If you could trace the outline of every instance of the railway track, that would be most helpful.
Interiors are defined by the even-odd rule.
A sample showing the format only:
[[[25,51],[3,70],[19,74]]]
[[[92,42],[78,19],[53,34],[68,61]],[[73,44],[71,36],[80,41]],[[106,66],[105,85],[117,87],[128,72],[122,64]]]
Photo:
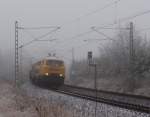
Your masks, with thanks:
[[[86,88],[73,86],[69,85],[64,85],[60,87],[56,89],[57,88],[53,88],[54,91],[65,94],[72,96],[73,96],[89,100],[93,101],[107,104],[120,107],[123,108],[140,112],[145,113],[150,113],[150,98],[148,97],[141,96],[137,95],[133,95],[127,94],[119,93],[108,91],[97,90],[97,91],[93,89]]]

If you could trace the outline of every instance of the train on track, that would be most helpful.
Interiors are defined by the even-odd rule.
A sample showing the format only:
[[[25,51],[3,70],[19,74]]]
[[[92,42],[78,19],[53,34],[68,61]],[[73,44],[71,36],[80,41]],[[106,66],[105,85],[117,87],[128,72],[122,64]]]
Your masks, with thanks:
[[[32,82],[32,83],[40,85],[53,86],[51,87],[56,86],[60,86],[64,84],[65,74],[65,68],[64,61],[55,57],[47,57],[37,62],[32,65],[32,68],[30,72],[30,79]]]

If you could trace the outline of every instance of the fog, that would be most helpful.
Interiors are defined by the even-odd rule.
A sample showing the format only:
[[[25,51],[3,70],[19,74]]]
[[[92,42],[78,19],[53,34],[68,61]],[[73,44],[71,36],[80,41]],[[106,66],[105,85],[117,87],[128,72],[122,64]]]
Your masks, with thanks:
[[[60,0],[44,0],[46,1],[40,0],[0,0],[0,12],[1,16],[0,21],[0,42],[1,40],[0,46],[2,62],[1,63],[5,64],[3,68],[6,69],[4,75],[13,70],[14,58],[14,34],[15,24],[14,26],[15,21],[18,21],[20,27],[26,27],[52,26],[59,26],[61,29],[42,39],[56,39],[56,41],[50,42],[35,42],[23,48],[23,61],[31,61],[31,58],[38,59],[47,56],[48,53],[53,52],[57,53],[57,55],[63,58],[67,62],[72,60],[72,48],[74,48],[74,56],[76,60],[82,59],[86,59],[87,55],[87,51],[93,51],[94,56],[99,56],[99,52],[98,52],[100,45],[107,44],[107,41],[91,41],[85,42],[82,40],[88,39],[92,40],[97,39],[101,39],[105,38],[105,37],[93,31],[93,32],[85,34],[83,33],[91,31],[93,26],[98,27],[106,26],[116,22],[116,25],[109,26],[115,28],[114,27],[120,26],[124,27],[128,25],[131,20],[136,27],[136,29],[150,28],[150,15],[146,14],[139,17],[133,18],[120,23],[119,22],[120,19],[132,16],[145,11],[149,10],[150,1],[146,0],[119,0],[115,3],[104,9],[103,8],[109,4],[110,4],[117,0]],[[19,30],[19,45],[24,44],[34,39],[29,34],[22,30]],[[46,29],[44,30],[32,31],[28,32],[35,36],[33,37],[38,37],[50,31],[52,29]],[[110,37],[115,37],[117,31],[111,30],[100,30],[104,33]],[[141,36],[149,38],[149,30],[141,32]]]

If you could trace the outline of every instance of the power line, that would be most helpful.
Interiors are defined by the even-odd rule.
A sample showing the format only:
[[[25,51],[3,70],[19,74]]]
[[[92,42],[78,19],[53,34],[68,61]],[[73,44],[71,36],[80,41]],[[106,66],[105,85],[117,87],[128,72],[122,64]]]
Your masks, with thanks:
[[[70,39],[69,42],[73,40],[74,39],[78,38],[91,33],[94,31],[95,31],[100,34],[104,36],[105,37],[107,38],[101,40],[110,40],[114,41],[116,40],[112,38],[101,32],[96,30],[96,29],[93,30],[84,32],[69,38],[66,40]],[[119,30],[120,29],[125,30],[130,28],[107,28],[103,27],[100,29],[115,29]],[[68,42],[64,43],[63,44],[63,45],[68,44]],[[93,26],[92,29],[94,28]],[[54,44],[54,46],[55,46],[55,45]],[[62,45],[61,44],[61,46],[62,46]]]
[[[18,27],[18,29],[27,30],[34,30],[47,29],[54,28],[58,28],[58,26],[41,26],[39,27]]]
[[[93,11],[82,16],[77,18],[70,22],[73,22],[79,20],[83,17],[87,17],[94,14],[98,12],[100,12],[109,7],[115,4],[116,5],[119,1],[120,3],[120,0],[116,0],[116,1],[110,3],[99,9]],[[27,30],[37,30],[44,29],[55,28],[59,29],[61,27],[51,26],[42,26],[38,27],[18,27],[18,29]],[[52,32],[50,32],[46,33],[46,34],[36,38],[30,33],[28,31],[28,34],[34,39],[25,44],[23,44],[24,46],[28,45],[37,40],[41,38],[43,38],[47,36],[48,35],[50,35],[48,34]],[[79,34],[76,36],[71,38],[73,39],[81,36],[85,34],[84,33],[83,34]]]
[[[39,41],[44,41],[42,42],[47,41],[54,41],[58,39],[50,39],[52,40],[49,39],[47,40],[36,40]]]
[[[83,36],[89,34],[93,32],[93,30],[89,30],[91,31],[87,31],[74,36],[67,39],[68,41],[64,43],[60,43],[63,44],[59,46],[62,46],[68,44],[68,42],[72,41],[72,40]],[[63,41],[62,39],[61,41]],[[70,39],[70,40],[69,41],[69,39]],[[65,40],[64,39],[64,41],[65,41]],[[54,44],[54,46],[55,46],[55,45]]]
[[[150,10],[149,10],[139,13],[136,14],[125,18],[119,19],[119,22],[121,22],[135,18],[146,14],[149,13],[150,13]],[[89,32],[82,33],[75,36],[69,39],[72,39],[70,41],[73,39],[77,38],[81,36],[85,36],[84,35],[89,33],[92,31],[87,31]],[[121,30],[119,29],[125,30],[129,28],[107,28],[105,25],[104,27],[100,27],[100,29],[112,29],[116,30],[118,29]],[[99,31],[95,30],[96,31],[100,34],[111,40],[116,41],[114,39]],[[113,25],[117,23],[112,23],[108,25]],[[116,4],[116,0],[114,3]],[[117,1],[119,2],[121,0]],[[80,18],[75,18],[78,19]],[[93,11],[93,13],[94,13],[94,12]],[[89,12],[89,14],[90,14],[90,13]],[[86,15],[85,14],[85,16],[86,16]],[[88,16],[88,15],[87,14],[87,16]],[[99,28],[98,27],[98,29],[99,29]]]
[[[115,1],[105,5],[104,7],[100,8],[85,14],[81,16],[76,18],[73,20],[69,22],[64,24],[65,25],[61,25],[63,26],[70,23],[80,20],[81,20],[81,18],[87,17],[97,13],[98,12],[100,12],[109,7],[115,4],[116,4],[122,0],[117,0]]]
[[[82,17],[86,17],[90,15],[94,14],[103,10],[106,8],[107,8],[115,4],[115,5],[122,0],[117,0],[115,1],[110,3],[101,8],[86,14],[82,16],[77,18],[74,20],[72,21],[76,21],[82,18]],[[82,33],[68,39],[72,39],[71,40],[82,36],[89,33],[94,32],[92,31],[87,31],[89,32]],[[103,33],[103,35],[104,35],[104,34]]]
[[[147,14],[150,13],[150,10],[148,10],[138,13],[134,14],[136,15],[131,15],[131,16],[118,19],[119,24],[120,23],[128,20],[133,19],[137,17],[139,17]],[[102,27],[100,27],[100,29],[105,28],[109,26],[112,26],[118,23],[111,23],[109,24],[108,24]],[[95,27],[94,25],[93,27]],[[97,29],[99,29],[98,27]]]
[[[34,36],[30,34],[30,36],[34,39],[24,44],[22,44],[22,46],[26,46],[34,42],[35,41],[39,41],[39,39],[41,39],[56,31],[60,28],[57,28],[53,30],[48,32],[48,33],[45,34],[36,38]]]
[[[116,0],[118,1],[113,2],[109,4],[108,4],[102,8],[100,9],[96,9],[98,10],[93,11],[82,16],[77,18],[74,20],[72,21],[76,21],[82,18],[82,17],[86,17],[90,15],[94,14],[101,11],[106,8],[111,6],[111,5],[115,4],[121,0]],[[141,16],[150,12],[150,10],[146,11],[145,11],[132,16],[120,19],[119,21],[122,22],[126,20],[128,20],[136,17]],[[30,28],[27,27],[23,28],[19,27],[19,29],[30,30],[35,30],[33,29],[37,30],[42,29],[55,28],[53,27],[28,27]],[[82,34],[82,33],[75,36],[70,38],[71,40],[68,41],[70,41],[73,39],[83,36],[84,36],[84,33]],[[27,45],[33,42],[34,41],[39,40],[33,36],[31,37],[35,39],[33,40],[28,43],[27,44]],[[112,39],[103,33],[98,31],[100,34],[110,39]],[[37,38],[45,38],[43,37],[47,36],[47,34],[45,35],[43,35]],[[112,25],[115,24],[114,22]],[[113,29],[112,27],[111,29]],[[90,31],[89,32],[90,34]]]
[[[99,9],[97,9],[84,15],[80,17],[76,18],[69,23],[76,21],[77,21],[84,17],[87,17],[94,14],[98,12],[100,12],[109,7],[115,4],[115,5],[122,0],[117,0],[115,1],[110,3]],[[72,37],[68,39],[72,39],[71,40],[76,38],[79,37],[84,36],[84,35],[92,32],[94,31],[87,31],[89,32],[81,33],[73,37]],[[63,25],[62,24],[62,26],[63,26]],[[65,39],[65,41],[66,41],[66,40]]]
[[[81,33],[77,35],[70,38],[68,39],[74,39],[88,34],[94,31],[87,31],[82,33]]]
[[[93,27],[95,26],[91,27],[92,28],[93,28],[97,29],[95,28],[102,29],[106,29],[119,30],[128,30],[130,28],[117,28],[105,27]]]
[[[92,38],[94,39],[87,39],[83,40],[84,42],[91,41],[95,40],[96,41],[100,41],[109,40],[111,39],[105,38],[96,38],[98,39],[94,38],[96,39]],[[113,41],[114,41],[114,40],[113,39]]]
[[[144,31],[150,30],[150,28],[144,28],[139,30],[137,30],[141,32]]]
[[[27,30],[24,30],[24,32],[28,34],[31,38],[36,39],[36,38],[32,33]]]
[[[109,7],[119,2],[120,2],[120,0],[116,0],[116,1],[110,3],[99,9],[93,11],[82,16],[76,19],[81,19],[82,17],[86,17],[94,14],[98,12],[100,12]]]
[[[146,10],[146,11],[141,12],[131,16],[130,16],[119,20],[122,21],[120,22],[132,19],[146,14],[150,13],[150,10]]]
[[[101,32],[95,29],[96,28],[90,28],[94,31],[107,38],[110,40],[115,41],[114,39]]]
[[[74,39],[84,36],[84,35],[87,35],[93,32],[93,31],[95,31],[95,30],[90,30],[90,31],[88,31],[81,33],[80,34],[76,35],[67,39],[68,41],[62,44],[65,45],[67,44]],[[109,38],[109,40],[112,40],[115,41],[113,38],[109,37],[103,33],[101,32],[97,32],[104,36],[104,37]],[[108,39],[103,39],[103,40],[108,40]],[[70,40],[68,40],[68,39],[70,39]],[[63,40],[61,40],[62,42]],[[64,41],[65,41],[65,40]],[[69,41],[69,42],[68,41]],[[54,46],[55,46],[55,45]],[[61,46],[62,46],[62,45]]]
[[[110,28],[110,27],[103,26],[103,27],[97,27],[97,29],[95,29],[95,26],[91,27],[92,30],[94,30],[96,32],[104,36],[105,37],[107,38],[114,41],[115,40],[103,33],[102,32],[98,31],[99,29],[113,29],[113,30],[119,29],[120,30],[120,29],[123,29],[123,30],[129,30],[129,28]],[[129,20],[150,13],[150,10],[147,10],[128,17],[126,17],[119,20],[119,23],[126,21],[126,20]],[[109,24],[109,26],[112,25],[116,24],[116,23],[111,23],[111,24]],[[145,29],[145,30],[149,30],[150,28]],[[144,29],[143,29],[144,30]],[[141,31],[142,31],[142,30]]]

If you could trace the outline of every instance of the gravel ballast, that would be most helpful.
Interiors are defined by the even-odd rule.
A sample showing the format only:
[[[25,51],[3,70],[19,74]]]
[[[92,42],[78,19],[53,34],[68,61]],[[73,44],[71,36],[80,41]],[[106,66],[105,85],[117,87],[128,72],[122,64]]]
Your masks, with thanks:
[[[42,89],[31,84],[31,83],[28,83],[24,84],[23,88],[29,97],[36,98],[44,99],[48,100],[51,104],[62,104],[64,105],[66,109],[71,110],[73,112],[73,116],[78,117],[94,117],[95,115],[95,102],[70,96],[54,92],[46,89]],[[113,106],[101,103],[98,103],[97,106],[97,113],[96,111],[97,117],[150,117],[150,114],[138,112],[136,111],[125,109]]]

